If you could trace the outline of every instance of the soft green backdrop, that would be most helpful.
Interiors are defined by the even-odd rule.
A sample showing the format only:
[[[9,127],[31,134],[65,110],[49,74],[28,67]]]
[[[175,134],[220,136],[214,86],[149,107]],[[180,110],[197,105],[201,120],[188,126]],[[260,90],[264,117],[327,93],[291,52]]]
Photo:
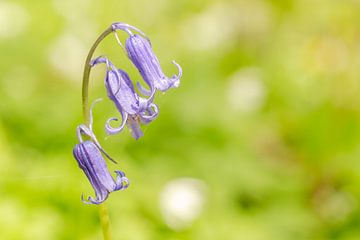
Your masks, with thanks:
[[[47,239],[102,239],[96,207],[84,205],[80,200],[81,193],[93,194],[91,187],[71,155],[75,140],[75,126],[81,122],[81,81],[84,61],[88,50],[98,35],[112,22],[123,21],[138,27],[148,34],[165,72],[170,76],[177,70],[170,64],[173,59],[180,63],[184,72],[180,88],[156,96],[160,112],[158,119],[144,128],[145,136],[138,141],[133,140],[127,130],[116,136],[106,137],[102,127],[107,118],[118,115],[106,95],[103,85],[104,68],[100,67],[92,72],[90,99],[106,98],[95,107],[95,130],[103,146],[120,164],[109,168],[124,170],[131,181],[131,187],[125,191],[112,193],[107,203],[111,216],[114,239],[144,240],[148,239],[247,240],[360,239],[360,105],[360,0],[301,0],[279,1],[251,0],[150,1],[40,0],[1,0],[0,5],[0,131],[0,239]],[[165,219],[160,197],[167,183],[184,177],[199,181],[202,187],[193,189],[201,201],[190,211],[199,211],[185,226],[175,227]],[[140,79],[111,34],[96,52],[111,57],[118,66],[128,71],[134,81]]]

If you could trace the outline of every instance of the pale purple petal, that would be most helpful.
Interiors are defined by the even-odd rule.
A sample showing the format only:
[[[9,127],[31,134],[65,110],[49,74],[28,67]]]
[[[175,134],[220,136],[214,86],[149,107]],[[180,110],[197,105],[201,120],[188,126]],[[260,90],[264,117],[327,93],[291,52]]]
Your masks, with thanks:
[[[152,103],[145,111],[140,114],[141,122],[146,124],[154,120],[158,115],[159,111],[157,105]]]
[[[135,92],[133,84],[127,73],[120,69],[118,69],[105,57],[102,56],[92,60],[91,65],[94,66],[101,63],[105,63],[107,68],[105,80],[105,85],[108,96],[114,103],[122,117],[122,121],[119,127],[114,127],[109,124],[113,121],[118,119],[114,118],[110,118],[105,125],[106,132],[111,135],[121,132],[126,123],[130,131],[132,136],[136,139],[140,138],[143,134],[140,128],[139,122],[149,123],[157,117],[157,107],[152,102],[155,95],[155,87],[150,92],[150,96],[146,98],[139,97],[137,93]],[[156,114],[154,114],[152,108],[154,108]],[[144,92],[148,92],[144,87]]]
[[[136,82],[136,84],[140,93],[146,96],[148,96],[152,95],[152,91],[149,90],[144,87],[138,82]]]
[[[131,134],[135,140],[139,139],[143,134],[142,129],[141,131],[140,126],[139,119],[135,116],[129,116],[127,123],[127,125],[129,129]]]
[[[118,119],[116,118],[112,118],[108,119],[105,125],[105,129],[107,133],[107,134],[112,135],[116,134],[122,131],[126,123],[128,118],[128,114],[127,113],[123,113],[122,117],[122,121],[121,125],[117,128],[112,127],[110,124],[111,121],[118,121]]]
[[[74,151],[74,158],[78,161],[79,167],[83,170],[90,182],[94,189],[96,196],[96,200],[101,200],[107,197],[108,193],[116,186],[114,181],[108,171],[104,160],[99,150],[93,142],[89,141],[84,142],[79,144],[75,146]]]
[[[73,152],[74,156],[77,161],[79,166],[84,172],[91,184],[95,192],[96,198],[88,197],[87,202],[82,194],[82,202],[89,204],[99,204],[106,200],[110,192],[126,188],[128,185],[128,180],[122,172],[121,176],[123,181],[127,183],[126,185],[120,185],[118,178],[115,182],[108,170],[105,162],[98,147],[91,141],[87,141],[79,143],[75,146]]]
[[[173,62],[178,69],[178,75],[175,75],[171,78],[166,77],[155,54],[154,53],[150,44],[151,43],[139,35],[135,34],[130,36],[126,41],[126,50],[129,58],[137,68],[144,80],[148,85],[152,89],[157,89],[164,92],[170,88],[178,87],[180,83],[180,78],[182,74],[182,70],[180,66],[174,60]]]
[[[120,171],[115,171],[116,175],[117,175],[116,178],[116,188],[114,189],[115,191],[118,190],[123,190],[129,187],[129,181],[127,177],[126,178],[124,172]]]
[[[92,65],[94,66],[100,63],[106,63],[107,68],[107,72],[105,80],[105,86],[109,97],[115,104],[119,111],[125,110],[124,111],[130,114],[135,114],[138,104],[138,97],[135,92],[134,87],[127,73],[120,69],[116,69],[112,63],[108,59],[104,57],[100,57],[92,60]]]

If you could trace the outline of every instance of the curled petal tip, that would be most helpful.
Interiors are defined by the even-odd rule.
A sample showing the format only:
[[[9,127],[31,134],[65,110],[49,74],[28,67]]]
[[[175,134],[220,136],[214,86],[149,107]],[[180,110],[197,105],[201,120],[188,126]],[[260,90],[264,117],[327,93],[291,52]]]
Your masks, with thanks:
[[[90,201],[90,197],[88,197],[88,200],[85,200],[84,198],[84,194],[82,194],[81,197],[82,202],[88,205],[91,205],[93,203]]]
[[[107,133],[107,134],[112,135],[116,134],[122,131],[125,125],[127,119],[127,115],[124,116],[126,117],[124,117],[121,125],[117,128],[112,127],[110,124],[111,121],[118,121],[118,119],[116,118],[112,118],[108,119],[105,125],[105,129]]]
[[[123,178],[121,177],[125,177],[125,173],[123,171],[115,170],[117,171],[113,171],[118,175],[116,176]]]
[[[130,184],[129,180],[127,179],[129,178],[124,177],[126,178],[123,178],[122,182],[123,180],[122,184],[123,182],[123,186],[121,190],[124,190],[128,188]]]
[[[148,123],[154,120],[158,116],[159,112],[157,105],[153,103],[151,103],[147,109],[146,110],[146,111],[141,114],[141,119],[143,122],[144,123]]]
[[[88,205],[95,204],[97,205],[103,203],[108,197],[108,193],[104,198],[100,199],[98,197],[95,199],[90,196],[89,196],[87,200],[84,199],[84,194],[82,194],[81,198],[83,203],[87,204]]]
[[[117,175],[116,184],[115,190],[124,190],[129,187],[130,182],[129,181],[127,177],[125,177],[125,174],[121,171],[115,171],[116,175]]]
[[[180,84],[180,80],[178,79],[177,79],[174,81],[172,86],[176,88],[178,88]]]
[[[173,85],[176,87],[178,87],[180,83],[180,79],[182,76],[182,69],[180,65],[174,60],[171,62],[176,66],[178,70],[178,74],[173,76],[174,81],[175,80]]]

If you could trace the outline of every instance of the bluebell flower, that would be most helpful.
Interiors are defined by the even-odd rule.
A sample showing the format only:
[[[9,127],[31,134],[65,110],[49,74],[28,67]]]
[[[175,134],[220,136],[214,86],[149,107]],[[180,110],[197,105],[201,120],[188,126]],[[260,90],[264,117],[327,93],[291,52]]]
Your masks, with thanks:
[[[91,128],[92,124],[92,119],[89,127],[83,124],[77,127],[77,133],[79,144],[75,145],[73,150],[73,154],[78,163],[79,166],[84,172],[91,184],[94,190],[96,195],[95,199],[91,196],[87,198],[87,202],[84,198],[84,195],[82,195],[82,201],[87,204],[100,204],[108,198],[109,193],[114,191],[126,189],[129,185],[129,180],[125,176],[125,174],[121,171],[115,171],[116,175],[116,180],[114,180],[110,174],[103,157],[101,153],[102,151],[110,160],[114,161],[102,148],[98,142]],[[86,135],[90,140],[83,141],[82,135]]]
[[[149,86],[150,90],[143,87],[138,83],[139,90],[143,94],[148,96],[153,94],[153,92],[157,89],[163,92],[169,89],[169,88],[178,87],[180,83],[180,79],[182,75],[182,68],[174,60],[173,63],[178,69],[178,74],[170,78],[165,76],[158,60],[152,49],[151,43],[148,37],[140,30],[130,25],[121,22],[112,24],[112,28],[119,43],[122,45],[118,38],[116,34],[116,30],[122,30],[128,33],[129,36],[126,41],[125,46],[127,54],[129,58],[138,70],[144,80],[147,84]],[[131,30],[138,32],[140,34],[134,34]]]
[[[105,125],[105,129],[108,134],[116,134],[123,130],[126,123],[133,137],[136,139],[140,138],[143,134],[140,128],[140,123],[147,124],[156,118],[158,114],[158,107],[153,102],[154,94],[151,94],[150,97],[146,99],[141,97],[137,94],[131,81],[128,75],[125,71],[118,69],[105,57],[102,56],[92,60],[91,65],[94,66],[100,63],[105,63],[107,70],[106,69],[105,85],[108,96],[114,103],[122,117],[122,122],[119,127],[115,128],[110,125],[110,122],[114,120],[119,120],[116,118],[110,118]]]

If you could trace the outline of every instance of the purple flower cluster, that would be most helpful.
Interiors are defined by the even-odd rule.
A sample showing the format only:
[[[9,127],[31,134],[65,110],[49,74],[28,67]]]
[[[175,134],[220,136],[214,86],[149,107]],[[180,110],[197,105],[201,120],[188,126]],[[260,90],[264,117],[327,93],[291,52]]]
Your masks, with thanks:
[[[118,118],[111,118],[106,122],[105,129],[108,134],[117,134],[127,125],[132,135],[135,139],[139,139],[143,134],[139,124],[147,124],[154,120],[158,114],[158,108],[153,102],[156,89],[164,92],[171,88],[179,86],[182,73],[181,67],[174,60],[173,62],[178,69],[179,73],[171,78],[166,77],[155,54],[152,49],[151,42],[142,31],[134,27],[124,23],[113,23],[112,29],[120,45],[123,46],[119,39],[116,31],[121,30],[129,35],[125,44],[125,50],[128,57],[139,72],[149,89],[147,89],[137,82],[137,88],[140,93],[149,98],[142,98],[136,92],[134,86],[127,73],[123,70],[116,68],[108,58],[101,56],[95,59],[90,63],[92,67],[100,63],[106,64],[105,86],[109,97],[114,103],[122,118],[120,126],[115,128],[110,125],[110,122]],[[135,34],[131,31],[137,31],[140,34]]]
[[[121,122],[119,126],[115,127],[111,125],[111,121],[117,121],[117,118],[109,118],[104,127],[108,135],[116,134],[122,131],[126,125],[129,129],[134,139],[139,139],[143,134],[140,125],[149,123],[157,118],[159,111],[157,106],[153,101],[157,89],[164,92],[171,88],[178,87],[180,83],[182,72],[180,65],[173,61],[178,70],[178,74],[170,78],[165,76],[158,60],[152,49],[151,43],[148,37],[140,30],[130,25],[123,23],[115,23],[110,26],[119,43],[124,49],[129,59],[137,69],[142,77],[148,88],[144,87],[137,81],[137,91],[146,97],[139,96],[128,74],[123,70],[116,67],[108,58],[101,56],[94,59],[90,62],[90,66],[94,67],[99,64],[106,64],[105,85],[106,90],[109,98],[114,104],[121,116]],[[79,142],[74,148],[73,154],[78,163],[79,167],[83,170],[95,191],[96,198],[90,197],[86,200],[82,197],[83,202],[90,204],[99,204],[106,200],[109,194],[114,191],[125,189],[129,186],[129,181],[121,171],[115,171],[116,175],[116,180],[111,176],[105,162],[103,155],[112,161],[116,163],[103,149],[100,145],[92,129],[92,106],[90,109],[90,122],[89,126],[82,124],[77,127],[77,134]],[[125,32],[128,36],[124,47],[118,37],[117,30]],[[90,140],[83,141],[82,135],[87,136]]]
[[[133,137],[136,139],[140,138],[143,134],[138,123],[149,123],[157,117],[158,113],[158,107],[152,102],[154,94],[147,99],[142,98],[136,93],[133,85],[128,75],[125,71],[118,69],[106,58],[101,56],[95,59],[90,64],[94,66],[100,63],[105,63],[107,70],[106,69],[105,85],[109,99],[114,102],[115,106],[122,116],[122,122],[118,128],[114,128],[109,124],[113,120],[118,120],[115,118],[110,118],[105,125],[105,129],[108,134],[117,134],[123,129],[126,124],[130,130]]]

